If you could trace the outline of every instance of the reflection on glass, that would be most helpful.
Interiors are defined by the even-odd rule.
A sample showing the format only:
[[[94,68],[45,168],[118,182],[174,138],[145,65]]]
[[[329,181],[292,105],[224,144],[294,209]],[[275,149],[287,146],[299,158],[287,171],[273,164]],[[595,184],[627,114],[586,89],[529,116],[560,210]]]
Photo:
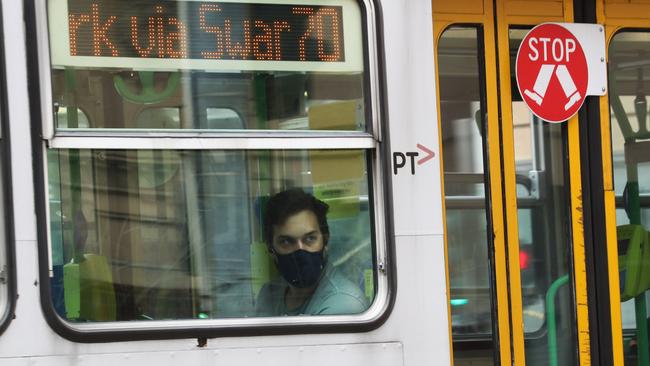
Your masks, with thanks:
[[[329,151],[171,151],[149,150],[70,150],[49,150],[48,157],[49,201],[51,225],[52,259],[54,270],[52,300],[59,315],[70,321],[93,321],[249,317],[259,315],[259,294],[266,285],[279,282],[276,266],[265,243],[262,224],[270,195],[291,188],[299,188],[330,205],[326,217],[329,229],[323,274],[315,290],[319,290],[324,278],[342,287],[362,305],[348,308],[345,302],[338,303],[337,313],[353,314],[365,310],[375,297],[372,223],[368,193],[368,176],[365,152],[361,150]],[[304,299],[305,303],[324,295],[314,290],[314,297]],[[214,110],[215,115],[227,115]]]
[[[364,110],[364,73],[263,72],[221,73],[199,71],[157,72],[137,72],[98,68],[90,70],[69,68],[64,70],[53,69],[53,99],[57,106],[57,128],[165,129],[216,130],[240,129],[311,130],[341,130],[366,131],[366,118]],[[144,81],[152,83],[150,92],[163,88],[177,79],[174,93],[152,100],[140,100],[113,85],[118,78],[135,94],[142,90]],[[244,124],[232,127],[233,112]]]
[[[481,99],[484,95],[478,61],[479,31],[473,28],[454,28],[444,31],[438,46],[438,68],[439,72],[441,125],[444,170],[449,282],[451,295],[452,335],[454,341],[473,339],[493,339],[492,323],[495,312],[492,306],[492,286],[488,244],[487,212],[485,206],[484,152],[481,132],[484,122],[481,110]],[[481,364],[492,364],[494,359],[493,349],[489,347],[471,355],[458,347],[459,342],[454,342],[454,362],[462,362],[464,358],[480,359]]]
[[[365,102],[367,98],[362,21],[360,5],[354,0],[339,1],[336,6],[317,5],[261,4],[228,1],[217,4],[193,1],[165,1],[155,4],[148,0],[102,0],[91,3],[86,0],[51,0],[48,13],[51,29],[53,104],[58,107],[56,129],[88,129],[277,130],[332,130],[367,131],[368,125]],[[90,17],[103,18],[111,13],[111,33],[98,42]],[[214,111],[232,110],[243,123],[235,128],[226,123],[231,117]]]
[[[613,175],[616,198],[616,213],[621,299],[621,308],[625,362],[628,365],[650,365],[650,354],[648,338],[648,290],[650,286],[650,262],[638,254],[650,250],[650,239],[648,235],[650,228],[650,122],[648,116],[648,106],[647,95],[650,90],[650,66],[647,55],[650,50],[650,32],[620,32],[611,40],[609,52],[610,56],[609,68],[612,151]]]
[[[513,87],[513,124],[516,171],[519,242],[526,361],[526,365],[576,365],[578,361],[575,312],[573,302],[573,288],[571,276],[572,263],[570,221],[570,193],[567,152],[566,123],[553,124],[542,121],[531,113]],[[514,79],[514,56],[527,30],[509,30],[512,77]]]

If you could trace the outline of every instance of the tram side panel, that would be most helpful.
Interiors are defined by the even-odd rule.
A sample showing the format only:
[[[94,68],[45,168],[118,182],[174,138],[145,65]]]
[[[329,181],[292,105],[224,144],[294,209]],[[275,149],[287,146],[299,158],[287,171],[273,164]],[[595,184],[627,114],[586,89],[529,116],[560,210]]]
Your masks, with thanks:
[[[433,360],[440,365],[451,364],[450,345],[451,341],[448,314],[448,291],[446,281],[446,267],[443,231],[443,220],[440,155],[437,103],[430,0],[382,2],[384,17],[384,43],[386,47],[386,77],[391,153],[393,208],[398,286],[395,309],[388,323],[389,329],[395,320],[404,317],[405,360],[407,364],[417,364],[425,360]]]

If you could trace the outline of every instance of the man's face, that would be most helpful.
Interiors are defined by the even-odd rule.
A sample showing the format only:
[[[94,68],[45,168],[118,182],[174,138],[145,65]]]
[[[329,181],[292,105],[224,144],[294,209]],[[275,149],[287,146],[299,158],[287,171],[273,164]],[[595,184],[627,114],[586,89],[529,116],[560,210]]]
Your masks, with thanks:
[[[274,225],[273,229],[273,247],[276,253],[280,255],[289,254],[300,249],[310,252],[318,252],[323,250],[325,241],[319,227],[316,215],[311,210],[303,210],[291,216],[281,225]]]

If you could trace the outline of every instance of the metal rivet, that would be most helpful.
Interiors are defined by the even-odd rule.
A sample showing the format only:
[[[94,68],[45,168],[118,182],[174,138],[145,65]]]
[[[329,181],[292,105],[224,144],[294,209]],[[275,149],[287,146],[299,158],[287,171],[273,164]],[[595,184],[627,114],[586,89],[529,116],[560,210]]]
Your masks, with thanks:
[[[605,92],[607,90],[605,89],[607,88],[603,87],[601,88],[602,92]]]

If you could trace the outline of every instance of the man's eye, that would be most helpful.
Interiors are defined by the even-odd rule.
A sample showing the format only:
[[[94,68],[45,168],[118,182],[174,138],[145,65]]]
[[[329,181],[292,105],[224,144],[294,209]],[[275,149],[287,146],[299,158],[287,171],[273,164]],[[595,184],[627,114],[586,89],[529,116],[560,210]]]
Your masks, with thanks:
[[[316,241],[317,237],[314,235],[310,235],[306,237],[305,240],[306,243],[314,243]]]

